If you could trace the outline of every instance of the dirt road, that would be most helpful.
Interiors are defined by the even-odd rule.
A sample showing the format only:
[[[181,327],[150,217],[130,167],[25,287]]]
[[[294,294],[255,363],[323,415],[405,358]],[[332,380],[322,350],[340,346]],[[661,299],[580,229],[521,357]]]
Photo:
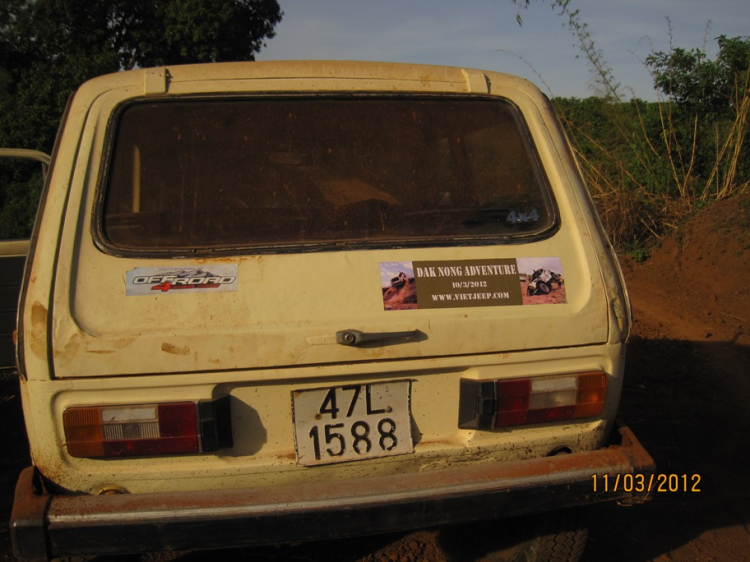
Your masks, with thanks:
[[[631,340],[620,413],[656,460],[658,474],[687,476],[691,489],[698,478],[697,491],[658,492],[648,504],[632,507],[601,505],[593,508],[585,562],[745,561],[750,557],[750,280],[750,196],[716,204],[698,213],[653,251],[651,259],[641,264],[622,259],[636,320]],[[469,537],[471,542],[489,532],[485,526],[467,526],[457,530],[429,530],[410,533],[286,547],[224,551],[220,559],[279,561],[405,562],[473,559],[455,540],[457,536]],[[27,462],[15,380],[0,379],[0,427],[4,454],[0,466],[0,507],[7,522],[16,474]],[[6,526],[0,527],[0,551],[5,559],[11,559]],[[186,561],[207,559],[201,553],[182,553],[158,557]]]
[[[620,412],[653,456],[660,474],[700,475],[700,492],[657,493],[649,504],[629,509],[605,506],[595,509],[585,561],[742,561],[750,559],[750,285],[744,271],[750,270],[750,197],[719,203],[698,213],[654,251],[652,258],[643,264],[622,260],[636,320],[630,344],[625,383]]]

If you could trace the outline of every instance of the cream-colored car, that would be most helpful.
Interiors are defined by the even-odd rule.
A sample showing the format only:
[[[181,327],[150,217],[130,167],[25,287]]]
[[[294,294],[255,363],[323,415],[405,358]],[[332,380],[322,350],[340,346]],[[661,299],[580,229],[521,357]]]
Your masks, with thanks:
[[[34,466],[21,475],[11,525],[17,557],[24,558],[230,546],[319,539],[536,513],[555,518],[559,509],[607,500],[641,501],[647,494],[642,488],[594,490],[595,475],[652,474],[653,462],[627,429],[615,424],[631,313],[622,278],[550,102],[531,83],[504,74],[455,68],[354,62],[262,62],[144,69],[106,76],[84,83],[70,104],[58,140],[31,246],[21,300],[18,353],[25,415]],[[541,268],[565,278],[546,294],[528,294],[528,279]],[[533,547],[542,560],[551,537]]]

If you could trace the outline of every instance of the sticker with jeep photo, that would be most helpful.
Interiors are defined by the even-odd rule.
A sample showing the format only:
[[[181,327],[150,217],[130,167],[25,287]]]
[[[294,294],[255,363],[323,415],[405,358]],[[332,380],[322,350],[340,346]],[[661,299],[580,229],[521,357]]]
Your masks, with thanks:
[[[418,308],[415,280],[412,262],[380,262],[380,273],[384,310],[410,310]]]
[[[126,272],[126,296],[134,296],[218,292],[234,292],[238,290],[237,275],[238,269],[236,264],[214,264],[207,266],[149,267],[139,267]]]
[[[518,258],[517,262],[521,283],[521,290],[523,297],[523,304],[559,304],[567,302],[561,261],[559,257],[547,257],[545,258]]]
[[[502,259],[401,262],[380,262],[381,287],[384,310],[402,310],[548,304],[566,303],[566,297],[560,258],[508,258]]]

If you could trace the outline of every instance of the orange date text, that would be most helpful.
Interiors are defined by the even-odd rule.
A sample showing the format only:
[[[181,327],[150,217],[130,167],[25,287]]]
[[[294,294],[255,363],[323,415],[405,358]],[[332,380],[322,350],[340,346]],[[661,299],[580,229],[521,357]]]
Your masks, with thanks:
[[[614,492],[639,493],[649,492],[660,493],[673,493],[680,492],[695,493],[700,491],[701,476],[697,474],[603,474],[591,474],[593,492],[598,493]]]

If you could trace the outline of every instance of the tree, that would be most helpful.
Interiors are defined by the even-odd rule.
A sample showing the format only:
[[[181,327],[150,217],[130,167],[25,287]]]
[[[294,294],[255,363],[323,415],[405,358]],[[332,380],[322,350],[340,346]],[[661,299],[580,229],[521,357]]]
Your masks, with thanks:
[[[159,65],[205,62],[251,60],[264,45],[264,40],[274,36],[274,28],[282,16],[277,0],[118,0],[5,0],[0,8],[0,116],[0,144],[50,151],[57,124],[68,97],[82,82],[94,76],[119,70]]]
[[[718,38],[719,52],[715,60],[710,60],[704,50],[676,48],[667,53],[657,52],[647,57],[646,64],[652,69],[655,87],[688,112],[702,117],[725,115],[735,107],[740,99],[744,98],[748,90],[748,71],[750,67],[750,38],[736,37],[730,39],[723,35]]]
[[[81,83],[98,75],[139,67],[205,62],[254,60],[255,55],[274,34],[274,27],[283,16],[277,0],[33,0],[3,0],[0,4],[0,146],[37,149],[50,153],[61,115],[69,97]],[[0,238],[28,235],[33,219],[40,182],[15,169],[1,164],[0,171]]]

